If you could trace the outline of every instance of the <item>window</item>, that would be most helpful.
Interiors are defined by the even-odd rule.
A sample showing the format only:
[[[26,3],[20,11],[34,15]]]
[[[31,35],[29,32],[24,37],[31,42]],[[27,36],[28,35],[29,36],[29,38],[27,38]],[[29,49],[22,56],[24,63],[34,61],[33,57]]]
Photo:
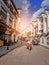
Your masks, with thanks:
[[[42,38],[42,43],[44,43],[44,38]]]

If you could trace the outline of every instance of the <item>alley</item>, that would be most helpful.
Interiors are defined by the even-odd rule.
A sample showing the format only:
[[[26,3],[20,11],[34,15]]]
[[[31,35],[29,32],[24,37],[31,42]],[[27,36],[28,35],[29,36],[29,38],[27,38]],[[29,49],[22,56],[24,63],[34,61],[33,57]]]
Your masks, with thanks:
[[[0,0],[0,65],[49,65],[49,0],[37,0],[39,1],[35,0]],[[33,44],[33,48],[32,46]],[[27,49],[28,48],[30,49]]]
[[[6,55],[0,58],[0,65],[49,65],[49,49],[46,48],[41,46],[33,46],[32,50],[30,52],[27,48],[26,50],[26,46],[22,46],[22,47],[17,48],[10,52]]]

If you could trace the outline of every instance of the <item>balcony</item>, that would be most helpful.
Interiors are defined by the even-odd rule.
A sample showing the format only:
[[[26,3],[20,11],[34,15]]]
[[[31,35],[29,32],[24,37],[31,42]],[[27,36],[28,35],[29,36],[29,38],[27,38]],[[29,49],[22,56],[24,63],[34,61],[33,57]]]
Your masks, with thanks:
[[[42,29],[40,30],[38,31],[42,33],[43,33],[43,29]]]
[[[0,32],[5,32],[7,29],[6,25],[4,21],[0,20]]]
[[[7,11],[12,17],[12,18],[16,18],[7,6],[4,2],[3,0],[0,0],[0,2],[3,9],[4,7],[5,11],[3,10],[6,14]]]
[[[44,38],[45,37],[49,35],[49,32],[45,33],[43,33]]]

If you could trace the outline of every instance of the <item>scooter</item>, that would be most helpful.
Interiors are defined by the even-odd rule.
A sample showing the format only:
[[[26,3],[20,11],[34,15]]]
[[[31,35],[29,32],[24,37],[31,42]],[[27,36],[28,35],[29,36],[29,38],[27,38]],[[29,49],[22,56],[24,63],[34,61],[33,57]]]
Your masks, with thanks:
[[[27,49],[31,50],[32,48],[32,44],[28,44],[27,42],[26,47]]]

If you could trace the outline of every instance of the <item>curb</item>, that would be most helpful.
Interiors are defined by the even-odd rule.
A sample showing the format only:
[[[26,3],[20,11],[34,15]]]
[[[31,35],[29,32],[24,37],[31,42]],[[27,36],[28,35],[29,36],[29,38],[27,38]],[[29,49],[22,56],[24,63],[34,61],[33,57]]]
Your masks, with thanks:
[[[20,45],[17,46],[4,53],[0,55],[0,58],[7,54],[16,48],[22,46]]]
[[[49,49],[49,48],[43,45],[39,45],[48,49]]]

